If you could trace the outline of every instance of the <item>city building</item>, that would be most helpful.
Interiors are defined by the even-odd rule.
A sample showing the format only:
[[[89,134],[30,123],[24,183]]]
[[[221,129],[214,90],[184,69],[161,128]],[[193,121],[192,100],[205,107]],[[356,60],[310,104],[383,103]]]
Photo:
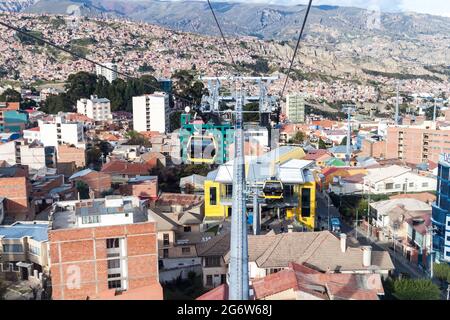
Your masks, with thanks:
[[[11,165],[16,165],[16,164],[29,166],[28,167],[30,171],[39,170],[43,168],[56,168],[56,153],[54,147],[44,147],[38,140],[28,144],[25,140],[14,140],[0,145],[0,159]]]
[[[20,110],[20,102],[0,102],[0,132],[21,132],[24,130],[29,119],[28,114],[25,112]]]
[[[17,165],[10,167],[0,167],[0,197],[4,199],[3,201],[5,212],[5,221],[13,222],[18,221],[32,221],[35,217],[35,211],[31,201],[31,193],[32,187],[28,177],[28,168]]]
[[[437,201],[433,204],[432,215],[432,224],[434,229],[434,233],[432,241],[433,246],[434,260],[441,262],[445,262],[450,263],[450,199],[449,201],[450,189],[450,155],[446,153],[441,155],[438,168],[438,174],[437,178],[438,180],[436,192],[437,192]]]
[[[140,199],[155,200],[159,197],[158,180],[158,176],[137,176],[133,178],[130,178],[126,184],[122,184],[119,189],[121,194],[124,195],[139,197]]]
[[[171,79],[159,78],[157,80],[162,91],[170,95],[172,92],[173,86],[172,81]]]
[[[39,141],[41,140],[40,129],[39,127],[36,127],[32,128],[23,130],[23,139],[30,143],[34,142],[35,141]]]
[[[102,193],[110,191],[112,183],[110,175],[90,169],[85,169],[75,173],[69,177],[69,181],[75,184],[80,181],[88,185],[90,198],[97,198],[101,197]]]
[[[293,123],[304,123],[305,121],[305,99],[303,96],[299,95],[288,95],[286,98],[286,110],[285,112],[288,120]]]
[[[430,121],[426,121],[421,125],[402,126],[388,127],[387,130],[386,143],[387,145],[385,158],[390,159],[394,159],[398,158],[408,163],[417,164],[426,163],[430,161],[437,163],[441,153],[450,153],[450,127],[439,127],[434,123]]]
[[[48,250],[48,222],[43,221],[25,222],[20,221],[10,225],[0,225],[0,277],[10,280],[28,280],[30,276],[42,280],[42,273],[48,274],[49,263]]]
[[[40,130],[40,138],[45,147],[50,146],[57,147],[62,144],[66,144],[73,145],[78,148],[85,148],[85,141],[83,124],[76,122],[70,122],[66,120],[64,116],[58,115],[59,116],[52,117],[46,120],[39,120],[38,122]]]
[[[133,97],[133,126],[134,130],[139,132],[152,131],[156,131],[161,133],[165,133],[169,131],[169,94],[161,92],[156,92],[153,94],[144,95],[137,97]]]
[[[117,72],[118,68],[117,64],[113,63],[104,63],[103,66],[97,65],[96,66],[96,74],[97,76],[101,76],[105,77],[111,84],[118,77],[118,73]]]
[[[162,289],[159,283],[156,222],[148,215],[146,202],[133,197],[109,196],[103,199],[96,199],[59,202],[54,204],[50,217],[49,243],[51,264],[50,270],[52,279],[52,298],[56,300],[63,300],[96,299],[108,294],[115,296],[122,295],[144,287],[145,292],[149,299],[162,299]]]
[[[252,294],[249,298],[251,300],[379,300],[385,294],[380,274],[355,274],[323,273],[307,266],[295,263],[289,263],[288,268],[253,281],[250,286]],[[228,285],[225,283],[199,297],[195,300],[228,300]]]
[[[62,164],[74,162],[76,167],[79,168],[84,168],[86,165],[86,149],[82,148],[77,148],[77,147],[65,144],[62,144],[57,146],[57,161]]]
[[[87,99],[83,98],[77,101],[77,113],[84,115],[96,122],[108,121],[112,120],[112,117],[110,104],[110,100],[103,98],[99,98],[94,95]]]

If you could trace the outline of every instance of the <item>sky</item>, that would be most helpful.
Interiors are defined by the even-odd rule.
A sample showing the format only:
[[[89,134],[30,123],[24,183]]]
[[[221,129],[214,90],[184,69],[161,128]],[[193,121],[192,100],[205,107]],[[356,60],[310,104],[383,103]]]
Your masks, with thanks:
[[[450,0],[313,0],[313,5],[322,5],[324,4],[329,5],[350,6],[364,8],[374,10],[379,9],[382,11],[394,12],[401,11],[409,11],[421,13],[425,13],[450,17]],[[230,1],[247,3],[252,2],[267,3],[285,5],[290,5],[307,4],[308,0],[228,0]],[[216,1],[227,1],[225,0],[213,0]]]

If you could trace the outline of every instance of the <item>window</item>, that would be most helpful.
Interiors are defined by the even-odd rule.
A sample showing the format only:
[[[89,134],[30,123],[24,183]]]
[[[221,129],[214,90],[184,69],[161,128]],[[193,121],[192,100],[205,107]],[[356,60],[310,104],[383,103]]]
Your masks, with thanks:
[[[120,259],[111,259],[113,260],[108,260],[108,269],[115,269],[120,268]]]
[[[8,253],[23,253],[23,248],[22,244],[3,244],[3,252]]]
[[[221,284],[225,284],[226,282],[226,274],[222,274],[221,277]]]
[[[29,246],[29,251],[31,254],[39,256],[40,254],[40,248],[35,246]]]
[[[225,191],[226,197],[232,197],[233,191],[233,185],[229,184],[225,185]]]
[[[167,249],[163,249],[163,258],[168,258],[169,256],[169,250]]]
[[[112,274],[108,274],[108,279],[113,278],[120,278],[121,276],[121,274],[119,273],[116,273]]]
[[[11,266],[12,271],[18,272],[19,270],[19,268],[16,264],[16,262],[12,263],[10,263],[10,268]]]
[[[311,189],[307,188],[303,188],[301,194],[301,203],[302,207],[301,208],[301,213],[302,217],[310,217],[311,213],[310,207],[311,195]]]
[[[170,242],[169,241],[169,234],[163,234],[163,245],[165,246],[169,246]]]
[[[385,186],[386,190],[390,190],[393,189],[394,184],[392,183],[386,183]]]
[[[395,189],[400,189],[401,187],[401,185],[399,184],[395,184]]]
[[[210,190],[210,205],[217,205],[217,188],[215,187],[211,187]]]
[[[182,250],[182,254],[190,254],[191,250],[190,252],[190,247],[183,247]]]
[[[184,228],[184,232],[191,232],[191,226],[185,226]]]
[[[294,186],[292,185],[284,185],[284,196],[287,197],[292,197],[294,194]]]
[[[447,236],[447,241],[449,241],[450,243],[450,236]]]
[[[206,280],[206,285],[208,286],[212,286],[213,284],[213,279],[212,275],[207,275]]]
[[[409,185],[409,187],[414,187],[414,183],[412,182],[410,182]]]
[[[9,272],[10,270],[10,264],[8,263],[2,263],[4,264],[0,264],[1,268],[2,271],[5,272]]]
[[[118,248],[119,248],[119,238],[110,238],[112,239],[107,239],[106,241],[107,249]]]
[[[121,280],[111,280],[109,281],[108,282],[108,288],[111,289],[120,289],[121,287]]]
[[[422,182],[422,187],[428,187],[428,182],[424,182],[423,184]]]
[[[205,258],[205,267],[219,267],[220,265],[220,261],[221,257],[219,256],[210,256]]]
[[[89,224],[100,223],[100,216],[96,215],[93,215],[89,216],[83,216],[82,219],[82,224]]]

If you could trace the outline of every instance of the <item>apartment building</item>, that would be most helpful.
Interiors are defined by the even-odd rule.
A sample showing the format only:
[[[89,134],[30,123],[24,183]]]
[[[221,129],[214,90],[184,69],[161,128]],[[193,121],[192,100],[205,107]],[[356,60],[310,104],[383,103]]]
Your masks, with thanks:
[[[85,140],[83,124],[82,123],[74,122],[67,121],[63,115],[59,115],[46,120],[39,120],[38,122],[40,130],[40,138],[45,147],[50,146],[57,147],[62,144],[66,144],[73,145],[78,148],[85,148]]]
[[[101,76],[105,77],[111,84],[118,77],[118,73],[117,72],[118,68],[117,64],[113,63],[104,63],[103,66],[96,65],[96,74],[97,76]]]
[[[136,290],[143,290],[148,299],[162,299],[162,289],[159,283],[156,225],[154,220],[147,214],[147,204],[135,197],[109,196],[103,199],[57,202],[54,206],[50,216],[49,245],[50,251],[53,298],[57,300],[86,299],[94,299],[109,295],[116,296],[131,293]]]
[[[386,159],[393,159],[398,158],[408,163],[416,164],[425,163],[431,161],[435,163],[439,162],[439,157],[441,153],[450,153],[450,127],[437,127],[436,124],[430,121],[426,121],[421,125],[388,127],[386,139]]]
[[[29,118],[27,113],[20,110],[20,102],[0,102],[0,132],[22,132],[25,128]]]
[[[450,194],[450,154],[441,154],[438,169],[437,200],[432,206],[432,225],[435,230],[432,241],[436,261],[450,263],[450,202],[449,198]]]
[[[77,168],[82,168],[86,166],[86,150],[83,148],[79,148],[65,144],[62,144],[57,147],[57,157],[58,163],[67,163],[74,162]]]
[[[112,120],[111,108],[110,104],[110,100],[105,98],[99,98],[93,94],[89,99],[83,98],[77,101],[77,113],[81,114],[88,117],[96,122],[108,121]]]
[[[38,170],[44,168],[54,168],[56,165],[56,153],[54,147],[44,147],[41,143],[37,141],[29,143],[23,140],[15,140],[0,145],[0,159],[6,162],[10,165],[14,165],[19,164],[28,166],[30,171]]]
[[[285,112],[288,120],[293,123],[304,123],[305,121],[305,99],[303,96],[296,94],[291,94],[293,95],[288,95],[286,99],[286,108]]]
[[[31,276],[42,280],[42,273],[48,273],[49,262],[48,255],[48,246],[47,248],[48,237],[47,233],[48,229],[48,223],[44,221],[24,222],[20,221],[10,225],[0,225],[0,277],[10,280],[27,280]]]
[[[140,96],[138,97],[133,97],[133,124],[134,130],[139,132],[154,131],[161,133],[166,133],[169,129],[169,94],[162,92],[156,92],[153,94]]]
[[[28,142],[31,143],[35,141],[39,141],[41,140],[40,129],[39,127],[34,127],[36,128],[32,128],[23,130],[23,139]]]

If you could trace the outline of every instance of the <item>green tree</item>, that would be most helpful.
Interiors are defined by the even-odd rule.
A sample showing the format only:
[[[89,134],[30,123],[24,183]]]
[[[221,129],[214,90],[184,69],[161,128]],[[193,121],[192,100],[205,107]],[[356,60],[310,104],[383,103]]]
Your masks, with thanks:
[[[439,300],[441,296],[440,290],[431,280],[427,279],[402,279],[400,280],[395,280],[393,284],[393,294],[397,299],[402,300]]]
[[[340,144],[340,145],[345,146],[347,143],[347,137],[344,137]],[[350,143],[351,145],[351,142]]]
[[[95,146],[87,151],[86,155],[87,159],[87,163],[96,166],[101,162],[102,152],[97,146]]]
[[[56,114],[61,111],[64,112],[68,112],[73,111],[73,107],[74,103],[71,100],[67,94],[63,93],[55,96],[49,96],[46,100],[42,110],[43,111],[49,114]]]
[[[319,139],[318,145],[319,149],[327,149],[325,142],[320,138]]]
[[[97,75],[93,74],[83,71],[73,74],[69,75],[67,82],[65,86],[67,91],[67,95],[74,104],[78,99],[83,98],[89,98],[95,92],[97,85]]]
[[[21,102],[22,100],[21,93],[13,89],[8,88],[8,89],[5,90],[1,96],[0,94],[0,102]]]
[[[150,147],[151,145],[150,141],[142,135],[139,133],[133,130],[126,132],[125,136],[128,140],[127,144],[132,145],[137,145],[141,146]]]
[[[296,133],[292,139],[292,143],[297,144],[301,144],[303,143],[305,139],[305,134],[301,131],[300,131],[296,132]]]
[[[244,122],[258,122],[259,120],[259,113],[255,113],[244,113],[244,118],[243,116]],[[243,108],[244,111],[259,111],[259,104],[257,103],[248,103],[250,104],[246,104]]]
[[[433,270],[434,278],[435,278],[441,281],[441,283],[445,282],[446,281],[450,283],[450,281],[448,281],[450,277],[450,265],[449,265],[445,263],[434,263],[433,266]]]
[[[88,199],[90,198],[89,193],[89,187],[85,182],[81,181],[77,181],[76,186],[78,192],[80,197],[80,199]]]

